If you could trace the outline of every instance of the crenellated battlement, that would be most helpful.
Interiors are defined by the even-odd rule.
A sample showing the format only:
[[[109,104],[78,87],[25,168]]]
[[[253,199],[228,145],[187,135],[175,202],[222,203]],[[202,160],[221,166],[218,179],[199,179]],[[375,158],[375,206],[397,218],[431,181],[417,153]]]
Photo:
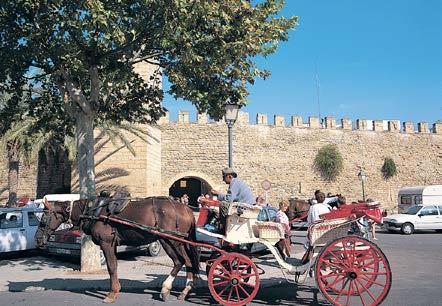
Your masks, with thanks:
[[[273,115],[273,121],[269,123],[267,114],[263,113],[257,113],[255,119],[254,123],[250,123],[250,113],[240,111],[236,123],[238,125],[257,125],[279,127],[321,129],[352,130],[401,133],[410,134],[416,133],[429,134],[430,132],[429,124],[426,122],[418,122],[416,131],[413,121],[406,121],[401,124],[399,120],[380,120],[358,119],[353,123],[352,119],[347,118],[343,118],[338,121],[334,116],[328,116],[321,120],[317,117],[308,117],[306,124],[300,115],[292,115],[288,120],[282,115]],[[196,113],[196,121],[190,122],[190,115],[189,111],[178,111],[178,120],[174,122],[170,120],[169,111],[166,115],[159,119],[158,124],[162,125],[169,124],[224,124],[224,120],[215,121],[209,120],[207,114]],[[431,134],[442,134],[442,120],[432,124]]]

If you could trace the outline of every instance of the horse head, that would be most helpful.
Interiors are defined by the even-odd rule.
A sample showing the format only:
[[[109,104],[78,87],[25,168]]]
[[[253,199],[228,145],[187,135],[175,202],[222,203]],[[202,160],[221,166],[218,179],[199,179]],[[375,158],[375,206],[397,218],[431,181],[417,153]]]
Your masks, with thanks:
[[[82,203],[82,199],[78,201],[72,201],[56,202],[52,204],[48,203],[49,202],[44,203],[44,213],[38,228],[35,236],[36,244],[38,248],[44,248],[49,237],[61,224],[73,220],[75,215],[75,221],[79,222],[79,218],[81,214],[81,205],[77,205],[78,203]]]
[[[290,199],[289,200],[289,206],[287,212],[286,210],[287,217],[288,215],[289,220],[294,220],[292,219],[298,218],[309,212],[308,211],[310,206],[310,204],[306,201],[303,200],[292,198]]]

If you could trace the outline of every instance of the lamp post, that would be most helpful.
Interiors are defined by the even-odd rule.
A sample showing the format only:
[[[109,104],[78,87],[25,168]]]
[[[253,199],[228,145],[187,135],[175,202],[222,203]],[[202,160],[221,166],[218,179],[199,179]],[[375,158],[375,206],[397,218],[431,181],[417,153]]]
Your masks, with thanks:
[[[236,101],[232,100],[229,97],[224,104],[225,112],[225,119],[228,129],[228,167],[233,167],[233,160],[232,156],[233,148],[233,139],[232,128],[234,124],[237,119],[240,106]]]
[[[363,200],[365,203],[365,193],[364,184],[366,179],[366,175],[363,169],[362,168],[361,166],[358,174],[358,177],[361,182],[362,188],[362,192]]]

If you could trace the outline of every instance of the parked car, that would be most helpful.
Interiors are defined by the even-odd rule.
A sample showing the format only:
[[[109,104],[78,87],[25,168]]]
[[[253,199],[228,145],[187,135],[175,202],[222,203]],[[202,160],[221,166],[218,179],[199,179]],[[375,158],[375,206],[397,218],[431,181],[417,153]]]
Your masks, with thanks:
[[[406,213],[390,215],[388,218],[384,218],[383,227],[389,231],[399,231],[404,234],[408,235],[412,234],[416,230],[435,230],[438,232],[442,232],[442,204],[440,205],[417,205],[410,207]]]
[[[0,253],[4,253],[18,251],[36,249],[35,239],[34,238],[39,224],[40,216],[44,210],[28,207],[24,207],[22,208],[0,208]]]
[[[55,231],[49,238],[47,244],[46,252],[50,254],[67,257],[74,258],[80,258],[81,254],[81,231],[77,228],[69,228]],[[147,245],[139,246],[117,246],[117,253],[129,252],[133,251],[137,251],[144,250],[148,256],[158,256],[161,251],[161,245],[158,240]],[[100,259],[102,264],[105,264],[105,259],[104,255],[100,249]]]

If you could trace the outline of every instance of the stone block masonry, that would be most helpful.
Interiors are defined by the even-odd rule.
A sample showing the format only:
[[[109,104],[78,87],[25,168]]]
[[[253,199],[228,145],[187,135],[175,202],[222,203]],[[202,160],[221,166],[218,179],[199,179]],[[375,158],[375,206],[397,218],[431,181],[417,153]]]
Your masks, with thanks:
[[[259,184],[265,179],[272,181],[272,187],[268,194],[272,204],[291,195],[303,198],[311,197],[316,189],[345,195],[349,201],[355,201],[362,198],[361,183],[357,178],[359,164],[363,166],[367,174],[365,189],[367,197],[379,200],[387,207],[396,206],[398,189],[404,186],[442,183],[442,132],[439,125],[430,132],[414,132],[413,123],[407,121],[402,132],[396,121],[392,121],[383,129],[382,119],[374,121],[363,119],[356,120],[356,129],[352,128],[351,119],[341,119],[341,126],[335,126],[335,117],[327,117],[324,128],[319,124],[320,120],[316,117],[309,117],[308,125],[303,124],[300,116],[292,116],[289,125],[282,124],[286,121],[281,115],[274,116],[273,124],[267,124],[267,114],[260,113],[256,117],[256,124],[242,122],[234,126],[234,144],[233,161],[240,177],[249,183],[256,195],[264,193]],[[219,174],[221,169],[227,165],[227,129],[224,123],[192,123],[185,125],[167,121],[161,122],[162,140],[162,192],[167,195],[169,187],[176,179],[197,173],[199,177],[213,184],[213,188],[225,189],[226,185],[222,181]],[[334,182],[324,181],[313,169],[313,161],[319,149],[329,143],[337,145],[344,159],[344,171]],[[382,178],[381,168],[385,157],[392,157],[396,164],[399,172],[397,176],[387,181]],[[245,113],[240,113],[240,117],[250,117]]]
[[[282,115],[274,116],[269,125],[268,115],[261,113],[254,116],[241,111],[233,129],[233,163],[241,178],[250,184],[255,195],[264,194],[260,183],[266,178],[273,184],[268,192],[269,202],[275,204],[282,199],[292,196],[303,198],[311,197],[316,189],[345,195],[348,201],[355,201],[362,198],[361,183],[357,177],[359,165],[363,166],[367,174],[365,189],[367,197],[381,201],[385,207],[393,208],[397,203],[397,192],[400,187],[414,185],[442,184],[442,124],[438,122],[431,125],[425,122],[419,122],[415,131],[413,122],[406,122],[402,126],[396,121],[357,119],[355,129],[351,119],[346,118],[338,120],[332,116],[327,116],[323,123],[316,117],[308,117],[306,124],[298,114],[285,119]],[[95,155],[97,184],[97,190],[106,188],[127,190],[135,197],[154,195],[167,195],[174,182],[185,177],[194,177],[205,181],[212,188],[222,190],[227,188],[220,175],[221,169],[227,165],[227,127],[223,121],[211,122],[205,114],[199,114],[195,123],[190,121],[189,111],[180,111],[179,122],[171,122],[168,113],[158,121],[158,126],[142,126],[150,132],[147,142],[128,135],[136,152],[134,157],[124,146],[116,147],[109,142],[103,145],[100,139],[97,143],[98,151]],[[344,159],[344,169],[335,182],[324,181],[313,169],[314,159],[319,149],[328,144],[336,144]],[[38,179],[36,165],[31,165],[29,169],[21,169],[19,196],[25,193],[34,196]],[[382,178],[381,168],[386,157],[392,157],[398,167],[398,175],[387,181]],[[2,182],[3,198],[7,197],[7,164],[2,163]],[[75,171],[72,177],[72,188],[76,188]],[[249,118],[257,118],[254,123],[249,123]]]

